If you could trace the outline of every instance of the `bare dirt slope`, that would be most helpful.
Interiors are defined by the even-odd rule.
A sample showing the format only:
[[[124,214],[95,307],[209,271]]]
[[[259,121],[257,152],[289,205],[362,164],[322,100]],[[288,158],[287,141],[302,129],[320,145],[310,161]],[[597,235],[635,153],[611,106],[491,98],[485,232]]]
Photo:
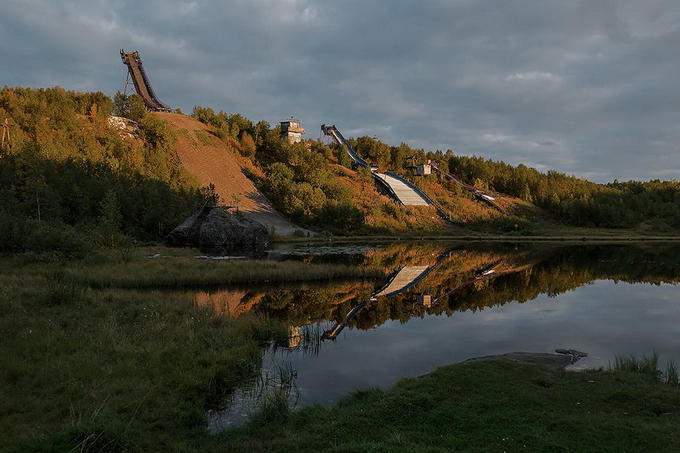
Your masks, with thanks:
[[[251,219],[257,221],[274,230],[277,234],[290,235],[296,230],[306,231],[283,218],[273,207],[267,199],[243,173],[241,164],[231,148],[212,134],[209,127],[189,116],[175,113],[152,113],[157,117],[168,122],[177,129],[178,135],[176,150],[182,165],[190,172],[196,176],[202,186],[213,183],[222,203],[231,206],[238,205],[239,210]]]

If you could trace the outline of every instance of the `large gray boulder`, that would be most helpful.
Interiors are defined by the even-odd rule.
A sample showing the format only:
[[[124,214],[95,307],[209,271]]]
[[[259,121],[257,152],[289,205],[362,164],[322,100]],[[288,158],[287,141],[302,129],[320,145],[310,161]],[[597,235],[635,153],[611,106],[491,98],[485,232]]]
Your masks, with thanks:
[[[268,230],[264,225],[237,214],[233,214],[221,207],[205,207],[199,212],[191,216],[169,234],[166,240],[168,246],[189,246],[196,247],[208,253],[222,255],[233,254],[257,255],[263,252],[268,244]]]

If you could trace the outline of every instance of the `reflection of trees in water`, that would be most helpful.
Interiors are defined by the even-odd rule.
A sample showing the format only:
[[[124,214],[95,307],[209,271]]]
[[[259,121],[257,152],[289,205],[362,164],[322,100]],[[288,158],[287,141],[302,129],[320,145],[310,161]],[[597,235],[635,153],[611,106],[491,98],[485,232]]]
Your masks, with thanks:
[[[350,283],[333,283],[321,288],[308,289],[278,290],[268,292],[262,299],[255,310],[299,326],[310,323],[336,319],[343,316],[351,307],[353,301],[368,298],[373,288],[373,282],[352,282]],[[281,300],[288,300],[287,304],[281,304]]]
[[[437,259],[441,254],[451,249],[451,245],[443,243],[432,243],[400,242],[392,244],[387,247],[374,250],[366,254],[364,265],[366,266],[382,268],[388,273],[392,272],[400,267],[405,266],[428,264],[430,262]]]
[[[522,303],[536,298],[541,294],[555,296],[600,279],[608,279],[633,283],[677,283],[680,279],[680,246],[670,246],[666,244],[645,244],[638,246],[618,245],[570,246],[556,246],[541,245],[535,248],[497,253],[489,249],[467,250],[449,260],[408,293],[389,298],[378,304],[368,306],[349,325],[361,329],[374,328],[389,320],[407,321],[414,316],[422,317],[426,315],[451,315],[456,312],[469,310],[476,311],[514,301]],[[417,294],[430,294],[433,299],[462,283],[477,269],[486,262],[503,256],[505,261],[501,269],[487,279],[477,280],[442,298],[436,306],[428,307],[414,303]]]
[[[496,246],[486,245],[456,249],[420,282],[403,294],[387,298],[380,298],[378,303],[368,304],[348,325],[360,329],[371,329],[393,319],[406,322],[414,316],[443,315],[451,316],[454,312],[470,310],[474,311],[515,301],[522,303],[537,298],[541,293],[553,296],[572,290],[599,279],[608,279],[633,283],[677,283],[680,279],[680,246],[664,244],[575,246],[569,245],[539,244],[531,247]],[[215,308],[218,313],[236,315],[249,310],[264,313],[298,327],[326,321],[343,322],[353,306],[369,300],[373,292],[385,282],[336,282],[328,284],[269,290],[220,291],[200,294],[196,299],[198,304]],[[368,253],[364,265],[381,267],[394,272],[404,265],[421,265],[435,261],[439,255],[451,247],[446,244],[399,243]],[[416,303],[419,295],[437,302],[430,306]],[[494,264],[494,273],[475,279],[487,267]]]

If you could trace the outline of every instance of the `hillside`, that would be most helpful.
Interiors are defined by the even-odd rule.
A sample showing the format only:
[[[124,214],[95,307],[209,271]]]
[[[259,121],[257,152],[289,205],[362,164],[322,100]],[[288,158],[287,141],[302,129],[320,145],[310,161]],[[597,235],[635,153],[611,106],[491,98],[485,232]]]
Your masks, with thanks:
[[[312,140],[294,145],[280,139],[279,128],[264,121],[255,123],[240,115],[195,106],[192,116],[132,110],[133,100],[110,99],[102,93],[73,93],[57,87],[45,89],[0,88],[0,118],[7,118],[12,134],[0,151],[0,251],[52,252],[68,256],[86,256],[94,246],[114,247],[144,241],[160,241],[189,215],[205,196],[199,188],[213,183],[222,201],[283,235],[312,230],[340,236],[486,233],[516,235],[618,236],[623,228],[642,235],[676,235],[680,224],[680,185],[679,181],[619,182],[598,184],[553,171],[543,173],[523,165],[514,166],[481,158],[414,149],[405,144],[393,147],[368,136],[347,139],[361,159],[410,179],[452,218],[457,226],[442,220],[432,207],[399,205],[375,184],[368,169],[353,169],[345,148]],[[415,169],[426,161],[437,162],[439,171],[427,177],[417,176]],[[495,210],[468,186],[474,186],[495,201]],[[134,127],[125,127],[126,123],[110,113],[134,120]],[[454,173],[464,186],[444,176]]]
[[[15,252],[54,253],[60,256],[73,257],[89,256],[96,247],[115,247],[160,240],[191,213],[194,206],[202,197],[196,180],[175,163],[169,145],[173,141],[167,124],[150,115],[137,120],[139,127],[121,131],[119,121],[108,122],[113,102],[101,93],[80,93],[67,91],[58,87],[45,89],[3,87],[0,91],[0,118],[6,119],[11,126],[11,137],[0,150],[0,252]]]
[[[291,144],[279,138],[279,130],[262,121],[256,124],[238,114],[215,113],[212,109],[196,106],[191,117],[201,122],[204,126],[196,126],[198,139],[189,137],[185,122],[176,125],[184,136],[192,140],[182,145],[194,154],[199,140],[212,145],[221,140],[232,153],[237,162],[282,215],[299,224],[338,235],[409,234],[416,232],[440,232],[446,234],[454,233],[458,229],[441,218],[432,206],[403,206],[389,197],[383,187],[376,184],[369,172],[361,168],[353,169],[345,148],[338,145],[329,146],[316,140],[308,140],[302,143]],[[393,170],[414,182],[430,197],[455,224],[474,228],[503,221],[516,230],[517,220],[504,221],[509,217],[524,216],[532,210],[530,204],[517,198],[495,194],[497,209],[460,187],[458,183],[446,180],[442,172],[426,177],[415,176],[414,164],[407,166],[408,162],[433,158],[402,144],[397,150],[372,138],[349,139],[370,162],[379,162],[385,170]],[[448,168],[448,162],[440,162],[443,169]],[[205,173],[213,168],[197,170]],[[219,174],[209,180],[214,183]]]
[[[269,201],[243,173],[243,166],[239,161],[235,151],[229,145],[212,134],[210,127],[189,116],[175,113],[150,113],[158,118],[167,121],[177,130],[178,137],[175,149],[182,166],[197,178],[203,187],[213,183],[220,199],[225,205],[236,206],[247,217],[263,224],[278,234],[289,235],[301,228],[286,220],[277,212]]]

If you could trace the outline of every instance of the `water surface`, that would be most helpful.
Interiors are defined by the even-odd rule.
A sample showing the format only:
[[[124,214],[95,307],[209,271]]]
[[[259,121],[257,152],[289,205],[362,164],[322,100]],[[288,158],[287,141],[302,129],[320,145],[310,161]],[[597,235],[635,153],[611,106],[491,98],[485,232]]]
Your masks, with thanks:
[[[518,246],[478,246],[473,248],[444,244],[404,244],[352,250],[348,257],[353,264],[382,267],[387,277],[379,281],[331,283],[322,287],[243,292],[232,297],[233,304],[281,318],[292,327],[288,344],[267,350],[262,373],[271,377],[285,369],[295,376],[295,388],[290,397],[297,405],[332,404],[355,389],[390,386],[403,377],[424,375],[436,368],[476,357],[517,351],[552,352],[561,347],[587,352],[590,356],[574,365],[580,367],[607,367],[615,357],[659,353],[662,361],[680,359],[680,305],[680,248],[663,244],[636,246],[571,246],[542,244],[538,247]],[[244,418],[227,410],[212,417],[212,429],[217,430]],[[238,391],[233,408],[240,414],[247,414],[254,398]],[[418,280],[400,290],[407,281],[394,282],[410,268]],[[306,249],[297,254],[295,250],[279,253],[283,257],[307,256],[312,250]],[[325,250],[323,256],[340,259],[343,255]]]

